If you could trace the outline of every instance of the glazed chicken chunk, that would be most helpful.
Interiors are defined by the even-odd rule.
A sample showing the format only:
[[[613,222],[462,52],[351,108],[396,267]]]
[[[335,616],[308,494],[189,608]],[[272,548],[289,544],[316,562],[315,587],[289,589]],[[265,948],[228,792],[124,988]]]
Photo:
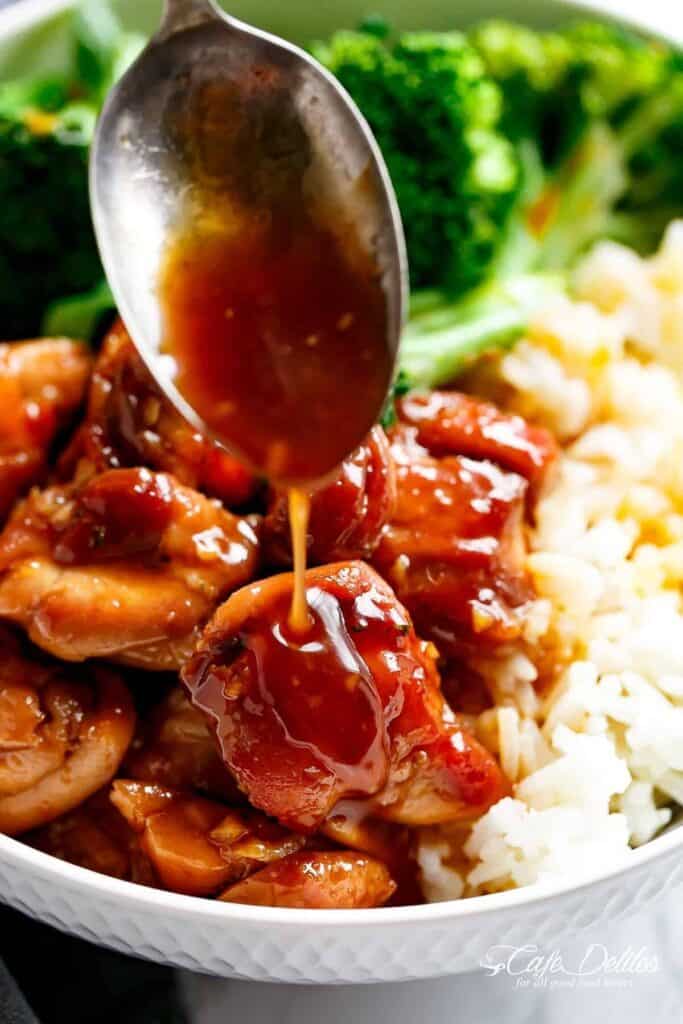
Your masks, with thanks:
[[[115,673],[100,667],[86,671],[30,656],[22,650],[16,638],[3,628],[0,638],[0,832],[15,835],[44,824],[75,808],[103,786],[114,776],[130,744],[135,726],[135,712],[127,688]]]
[[[303,851],[307,837],[287,830],[258,812],[231,808],[182,791],[118,779],[112,786],[111,800],[138,839],[139,844],[152,869],[165,888],[192,895],[211,895],[224,888],[221,897],[224,901],[283,906],[349,908],[381,905],[393,894],[395,886],[385,865],[373,858],[350,851]]]
[[[501,467],[519,474],[527,480],[534,492],[538,491],[558,457],[559,448],[552,434],[544,428],[532,425],[519,416],[500,411],[495,405],[455,391],[433,391],[429,392],[411,392],[397,402],[397,413],[400,421],[416,428],[416,440],[434,456],[459,455],[494,462]]]
[[[156,384],[137,352],[123,323],[119,320],[113,326],[104,340],[91,377],[85,420],[61,460],[60,474],[67,479],[77,471],[80,476],[109,469],[143,466],[173,474],[180,483],[219,499],[229,507],[240,507],[251,497],[257,485],[255,476],[219,445],[195,430],[182,418]]]
[[[240,795],[232,778],[219,756],[216,744],[205,716],[191,704],[183,687],[176,685],[158,705],[151,709],[140,724],[121,771],[127,778],[189,791],[196,790],[203,794],[232,802],[240,800]]]
[[[81,806],[23,837],[30,845],[63,860],[114,877],[190,895],[207,896],[218,894],[223,901],[276,906],[343,909],[383,905],[397,890],[389,866],[379,858],[352,850],[307,848],[307,837],[287,830],[253,809],[231,808],[187,791],[121,778],[92,797]]]
[[[497,762],[465,732],[443,701],[431,651],[414,634],[411,620],[386,583],[364,563],[348,562],[309,570],[305,577],[311,623],[304,635],[293,633],[288,621],[292,589],[291,575],[269,578],[237,591],[215,614],[182,675],[194,705],[206,714],[224,761],[251,803],[289,828],[311,833],[321,826],[345,797],[364,801],[364,813],[407,824],[429,824],[476,816],[507,790]]]
[[[111,802],[108,785],[75,809],[26,835],[23,840],[33,847],[67,862],[113,877],[149,886],[159,886],[159,880],[149,859],[141,847],[138,834],[133,830]]]
[[[232,886],[221,895],[220,899],[227,902],[282,907],[327,909],[352,909],[382,906],[395,892],[395,885],[386,866],[381,862],[365,855],[348,851],[309,852],[305,851],[288,857],[265,867]]]
[[[91,364],[90,356],[84,345],[67,339],[47,339],[0,344],[0,521],[4,520],[16,498],[43,475],[47,468],[51,447],[60,429],[65,427],[83,400]]]
[[[395,464],[398,496],[394,515],[385,529],[372,563],[394,588],[412,616],[419,634],[434,641],[443,657],[458,659],[480,649],[516,640],[521,633],[533,591],[524,568],[525,553],[524,520],[531,491],[537,495],[558,454],[557,444],[546,430],[529,425],[520,417],[502,413],[494,406],[458,392],[411,393],[396,404],[400,423],[391,431],[391,452]]]
[[[304,836],[290,832],[255,811],[230,808],[186,791],[118,778],[112,786],[111,801],[138,837],[141,847],[165,887],[174,891],[197,895],[210,894],[271,862],[281,859],[301,849],[306,840]]]
[[[394,468],[386,436],[381,426],[375,426],[362,445],[345,460],[329,483],[313,492],[310,502],[310,514],[307,532],[307,560],[312,565],[359,558],[368,559],[378,545],[383,527],[393,512],[396,496]],[[271,494],[269,510],[263,525],[263,540],[266,560],[272,564],[290,567],[292,563],[290,527],[287,492],[275,491]]]
[[[35,490],[17,507],[0,537],[0,616],[22,625],[37,645],[68,662],[98,657],[155,670],[179,668],[190,652],[199,630],[220,600],[254,576],[259,546],[251,520],[229,514],[219,503],[181,485],[171,476],[142,469],[108,471],[81,485],[53,486],[44,491]]]
[[[435,642],[442,656],[461,657],[484,644],[490,646],[510,641],[520,636],[526,609],[534,594],[525,572],[524,510],[528,484],[521,476],[500,469],[496,464],[458,456],[433,457],[416,441],[415,428],[400,426],[392,432],[392,452],[396,466],[398,499],[395,515],[386,527],[373,560],[374,566],[392,586],[413,617],[418,634]]]

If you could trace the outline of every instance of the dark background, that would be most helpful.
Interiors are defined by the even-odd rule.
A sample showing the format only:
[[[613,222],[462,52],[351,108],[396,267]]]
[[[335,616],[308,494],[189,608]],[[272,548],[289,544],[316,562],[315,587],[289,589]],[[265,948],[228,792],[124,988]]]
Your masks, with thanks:
[[[0,912],[0,950],[5,963],[0,962],[0,1024],[102,1024],[190,1024],[182,1005],[178,976],[173,970],[100,949],[86,942],[66,936],[46,926],[37,924],[16,912],[3,908]]]

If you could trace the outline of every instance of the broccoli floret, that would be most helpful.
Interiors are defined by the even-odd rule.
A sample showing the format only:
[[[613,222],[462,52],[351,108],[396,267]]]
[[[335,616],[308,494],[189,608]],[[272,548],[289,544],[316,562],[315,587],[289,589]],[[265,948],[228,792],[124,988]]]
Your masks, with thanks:
[[[502,128],[515,145],[525,140],[533,140],[544,162],[550,162],[558,145],[557,139],[565,130],[565,119],[557,117],[561,104],[558,93],[566,79],[571,57],[571,46],[568,40],[558,32],[540,33],[522,25],[501,20],[491,20],[476,27],[471,34],[471,41],[484,61],[487,72],[500,86],[503,99]]]
[[[683,55],[671,54],[666,62],[665,71],[659,87],[634,104],[618,126],[616,132],[626,170],[627,183],[610,223],[609,235],[643,252],[652,251],[666,226],[674,217],[681,216],[683,202]]]
[[[567,70],[567,82],[560,98],[563,102],[566,97],[581,108],[585,118],[601,118],[616,123],[630,106],[648,96],[661,85],[665,76],[669,53],[668,49],[658,44],[650,42],[621,26],[593,21],[582,21],[569,26],[564,35],[572,51]]]
[[[666,222],[683,211],[683,59],[666,48],[604,23],[579,23],[558,32],[543,33],[497,20],[478,27],[469,37],[485,63],[487,75],[498,83],[503,97],[502,127],[515,149],[520,169],[520,186],[486,276],[475,292],[456,301],[446,294],[414,302],[400,360],[405,377],[414,385],[433,386],[450,381],[469,361],[488,349],[508,346],[523,332],[529,313],[540,300],[566,286],[568,274],[578,257],[600,237],[613,237],[644,251],[652,250]]]
[[[511,260],[504,250],[511,245],[515,253],[527,252],[526,271],[534,264],[553,267],[567,267],[598,237],[617,233],[626,238],[627,219],[615,215],[625,205],[634,206],[627,197],[642,173],[636,154],[643,147],[635,141],[643,122],[643,109],[650,109],[657,96],[671,93],[670,53],[665,47],[644,40],[621,27],[599,22],[579,22],[560,32],[540,33],[501,21],[481,25],[471,36],[491,76],[500,84],[504,97],[504,122],[509,135],[518,145],[525,182],[499,259],[509,267]],[[520,232],[531,236],[532,245],[520,245]],[[653,115],[644,114],[651,137]],[[664,118],[671,121],[669,109]]]
[[[591,21],[574,23],[560,32],[540,32],[512,23],[498,20],[484,23],[472,31],[472,41],[484,61],[489,75],[500,85],[504,100],[503,125],[511,140],[534,139],[545,164],[550,166],[567,155],[594,119],[617,120],[633,103],[650,94],[662,83],[667,57],[667,50],[619,26]]]
[[[56,114],[29,107],[11,117],[6,108],[0,115],[0,330],[5,338],[31,336],[39,331],[42,313],[46,305],[58,296],[88,289],[98,281],[102,273],[90,219],[87,184],[88,149],[95,121],[95,112],[90,107],[70,106]]]
[[[513,345],[523,332],[532,313],[542,304],[565,291],[566,283],[562,274],[538,273],[526,275],[522,274],[493,281],[472,292],[465,301],[454,303],[441,293],[418,294],[413,300],[410,319],[404,334],[401,352],[401,368],[398,380],[402,392],[419,387],[434,387],[451,382],[476,358],[494,349],[504,349]],[[425,301],[429,296],[432,300],[432,307]]]
[[[47,308],[43,317],[41,333],[49,337],[58,337],[63,336],[81,339],[93,339],[110,324],[115,308],[114,299],[107,281],[103,277],[94,287],[85,292],[65,298],[58,299]]]
[[[484,279],[501,238],[501,233],[518,188],[519,171],[514,149],[498,128],[502,102],[499,87],[487,76],[481,59],[462,33],[413,32],[388,41],[375,30],[336,33],[328,43],[314,46],[314,54],[337,76],[361,109],[376,136],[392,178],[404,224],[413,286],[442,285],[453,294],[461,294]]]
[[[0,332],[4,338],[27,337],[40,331],[45,308],[51,306],[50,324],[59,322],[53,303],[62,298],[86,292],[92,310],[92,289],[101,306],[107,295],[90,217],[88,193],[88,154],[99,106],[107,90],[142,46],[142,38],[122,32],[106,1],[91,2],[73,12],[74,41],[72,67],[63,74],[0,83]],[[81,316],[83,326],[96,323]]]

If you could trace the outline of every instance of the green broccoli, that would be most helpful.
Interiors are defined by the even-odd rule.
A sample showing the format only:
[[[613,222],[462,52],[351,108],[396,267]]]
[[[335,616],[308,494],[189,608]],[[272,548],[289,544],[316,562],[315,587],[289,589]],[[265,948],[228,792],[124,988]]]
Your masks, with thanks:
[[[407,328],[402,357],[403,372],[413,386],[436,386],[452,379],[469,361],[488,349],[512,344],[524,329],[529,313],[540,298],[566,287],[569,272],[582,253],[599,238],[612,237],[645,252],[653,249],[666,222],[683,211],[683,68],[680,56],[616,27],[594,22],[573,25],[560,32],[542,33],[497,20],[474,29],[470,38],[505,98],[501,124],[517,154],[521,182],[484,280],[473,294],[455,299],[446,293],[431,299],[428,315],[417,305]]]
[[[96,338],[101,330],[111,322],[115,307],[113,295],[106,279],[102,277],[92,288],[82,293],[58,299],[46,308],[42,321],[41,334],[50,337],[67,337],[90,340]]]
[[[76,10],[74,16],[74,52],[75,78],[78,86],[96,106],[100,106],[112,86],[137,57],[145,45],[145,38],[138,33],[125,32],[111,6],[110,0],[86,0]]]
[[[533,311],[545,302],[565,291],[567,283],[561,274],[537,273],[527,275],[521,274],[493,280],[470,293],[464,301],[454,303],[443,293],[418,292],[412,297],[409,321],[403,334],[398,382],[402,393],[418,387],[435,387],[452,382],[474,359],[492,350],[509,348],[522,334]]]
[[[571,55],[571,46],[567,38],[559,32],[541,33],[522,25],[499,20],[492,20],[476,27],[470,34],[471,42],[483,60],[488,74],[500,85],[503,102],[501,125],[506,135],[516,146],[526,139],[539,149],[539,158],[544,162],[551,162],[554,154],[560,147],[560,138],[571,134],[563,107],[562,88],[567,79]]]
[[[361,108],[380,145],[394,185],[405,228],[412,286],[445,286],[451,294],[461,294],[481,282],[501,241],[501,233],[518,190],[519,168],[514,149],[498,128],[502,102],[499,88],[485,72],[483,62],[463,34],[422,32],[401,35],[393,41],[383,38],[382,26],[373,20],[363,32],[338,31],[328,43],[313,46],[314,55],[335,74]]]
[[[505,250],[521,253],[520,233],[527,235],[525,271],[534,265],[546,268],[566,268],[598,237],[614,234],[614,216],[631,187],[629,154],[624,135],[643,104],[649,104],[668,79],[669,52],[621,28],[598,22],[580,22],[559,33],[539,33],[503,22],[491,22],[477,28],[472,37],[491,74],[500,84],[505,98],[505,126],[520,155],[525,180],[498,263],[508,267],[514,262]]]
[[[609,235],[646,253],[654,248],[668,222],[681,214],[683,203],[683,67],[683,56],[673,53],[668,56],[659,85],[630,108],[614,130],[622,152],[626,175],[626,184],[609,226]]]
[[[88,154],[99,106],[110,85],[139,50],[143,40],[123,32],[105,2],[90,3],[73,13],[74,39],[73,67],[64,74],[0,83],[0,330],[6,339],[34,335],[41,330],[44,311],[54,302],[77,293],[94,293],[104,302],[103,276],[90,217],[88,193]],[[51,305],[51,324],[59,323],[59,315]],[[96,318],[80,319],[84,327],[93,326]]]
[[[87,184],[88,150],[96,115],[90,107],[67,106],[57,114],[35,109],[18,110],[12,117],[3,103],[0,89],[0,264],[0,327],[3,337],[12,338],[35,335],[40,329],[42,313],[47,304],[56,297],[92,287],[102,274],[90,219]]]

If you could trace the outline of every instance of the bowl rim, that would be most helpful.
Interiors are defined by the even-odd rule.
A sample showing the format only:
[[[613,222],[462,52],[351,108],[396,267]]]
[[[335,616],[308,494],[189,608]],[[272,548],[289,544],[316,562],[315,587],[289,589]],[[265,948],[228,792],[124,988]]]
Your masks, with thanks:
[[[637,848],[628,850],[620,864],[569,878],[562,882],[540,882],[514,889],[463,899],[414,905],[360,909],[313,909],[261,906],[233,903],[167,891],[112,877],[59,859],[5,835],[0,835],[0,858],[18,869],[25,868],[47,881],[71,883],[71,887],[84,890],[126,903],[134,903],[137,909],[167,910],[176,915],[254,924],[340,926],[399,925],[418,922],[433,924],[456,918],[470,918],[524,906],[538,905],[561,896],[587,889],[600,882],[618,878],[683,847],[683,827],[675,827]]]
[[[630,849],[618,864],[573,876],[562,882],[540,882],[514,889],[463,899],[415,905],[361,909],[308,909],[255,906],[175,893],[108,876],[61,860],[0,833],[0,858],[17,870],[25,869],[52,883],[66,882],[73,888],[135,906],[137,910],[165,910],[179,916],[253,925],[318,926],[339,928],[417,924],[436,924],[458,918],[478,917],[523,906],[538,906],[560,896],[585,890],[600,882],[618,878],[683,847],[683,826],[670,829],[635,849]],[[664,24],[659,12],[645,9],[632,10],[624,14],[604,0],[552,0],[553,5],[578,14],[593,15],[680,45],[683,41],[683,14],[678,29]],[[21,0],[0,12],[0,40],[48,19],[74,6],[78,0]]]
[[[683,43],[683,15],[679,19],[681,25],[677,28],[671,26],[669,12],[645,6],[623,12],[617,9],[616,5],[621,0],[546,0],[550,5],[566,9],[579,15],[593,15],[677,44]],[[80,0],[17,0],[9,6],[0,10],[0,38],[12,34],[39,22],[44,21],[76,5]]]

